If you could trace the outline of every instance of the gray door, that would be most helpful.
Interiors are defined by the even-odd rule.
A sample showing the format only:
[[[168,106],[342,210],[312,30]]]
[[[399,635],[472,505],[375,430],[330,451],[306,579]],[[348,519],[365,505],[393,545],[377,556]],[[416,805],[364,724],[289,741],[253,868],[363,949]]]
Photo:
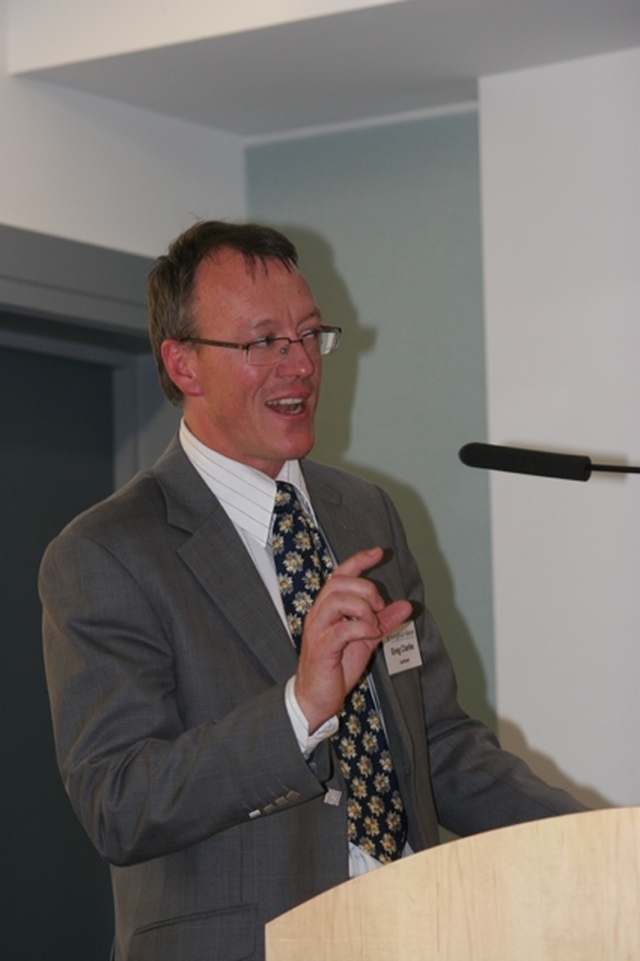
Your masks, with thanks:
[[[0,903],[1,953],[9,961],[107,961],[113,932],[108,869],[95,852],[71,810],[56,769],[41,653],[39,604],[36,587],[37,569],[46,544],[76,513],[110,493],[113,475],[113,369],[104,365],[0,347],[0,377],[2,404],[0,411],[0,509],[2,514],[0,562],[1,642],[0,701],[1,758],[0,823],[2,834],[2,895]]]

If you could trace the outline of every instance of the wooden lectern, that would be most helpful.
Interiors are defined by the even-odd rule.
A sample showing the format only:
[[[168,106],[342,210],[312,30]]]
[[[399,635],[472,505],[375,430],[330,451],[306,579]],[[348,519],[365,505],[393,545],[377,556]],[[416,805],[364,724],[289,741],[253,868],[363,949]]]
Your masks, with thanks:
[[[267,961],[640,961],[640,807],[595,811],[544,819],[454,841],[407,858],[336,887],[271,921],[266,927]]]

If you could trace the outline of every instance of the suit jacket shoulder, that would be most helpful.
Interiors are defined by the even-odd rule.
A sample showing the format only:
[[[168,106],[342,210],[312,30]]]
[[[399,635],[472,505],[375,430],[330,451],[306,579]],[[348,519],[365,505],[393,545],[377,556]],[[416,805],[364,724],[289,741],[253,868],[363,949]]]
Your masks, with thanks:
[[[73,533],[91,537],[104,536],[110,531],[119,538],[123,530],[130,530],[132,525],[137,528],[139,520],[147,522],[160,519],[164,525],[167,521],[187,531],[193,531],[212,512],[219,508],[219,504],[199,476],[184,453],[176,437],[154,465],[137,473],[128,483],[108,497],[80,514],[69,523],[61,533]]]

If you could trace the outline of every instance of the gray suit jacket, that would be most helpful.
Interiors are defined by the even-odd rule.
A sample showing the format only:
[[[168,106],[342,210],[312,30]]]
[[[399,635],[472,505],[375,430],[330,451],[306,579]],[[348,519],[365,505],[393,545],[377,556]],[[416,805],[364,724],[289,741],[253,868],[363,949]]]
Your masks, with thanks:
[[[211,961],[264,957],[264,922],[349,877],[344,788],[329,742],[304,761],[284,709],[284,684],[297,668],[293,646],[254,566],[228,518],[175,441],[157,464],[115,495],[78,518],[49,546],[41,570],[45,658],[59,765],[73,807],[100,854],[111,864],[116,916],[114,959],[127,961]],[[391,558],[372,575],[393,598],[406,597],[415,603],[424,667],[389,677],[381,655],[374,658],[373,670],[410,824],[410,843],[415,851],[438,842],[438,822],[460,835],[581,808],[573,799],[538,780],[523,763],[500,749],[492,733],[459,709],[451,666],[436,628],[424,605],[421,581],[393,505],[379,488],[338,470],[307,461],[302,465],[315,511],[338,561],[373,543],[389,548]],[[330,787],[342,792],[339,804],[326,803]]]

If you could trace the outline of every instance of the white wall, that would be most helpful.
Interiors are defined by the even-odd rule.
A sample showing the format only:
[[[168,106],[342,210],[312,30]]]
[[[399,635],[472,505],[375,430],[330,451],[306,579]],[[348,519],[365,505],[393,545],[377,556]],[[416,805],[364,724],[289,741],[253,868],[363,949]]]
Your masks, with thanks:
[[[199,217],[216,216],[243,217],[245,210],[243,141],[239,138],[94,97],[7,75],[5,62],[0,58],[0,128],[3,134],[0,155],[0,223],[125,251],[155,256],[165,248],[169,240]],[[0,0],[0,51],[4,50],[3,8]]]
[[[481,149],[485,274],[489,441],[589,454],[595,462],[640,463],[640,49],[531,71],[485,79],[480,87]],[[638,751],[640,658],[640,476],[596,476],[584,483],[494,473],[491,478],[498,709],[503,740],[520,751],[527,745],[534,765],[545,774],[615,803],[640,803],[640,755]]]
[[[160,3],[156,0],[115,0],[105,3],[100,0],[6,0],[11,37],[9,50],[10,70],[20,71],[195,40],[203,38],[263,28],[289,22],[324,16],[406,0],[262,0],[258,3],[230,3],[226,0],[183,0],[178,4]]]

